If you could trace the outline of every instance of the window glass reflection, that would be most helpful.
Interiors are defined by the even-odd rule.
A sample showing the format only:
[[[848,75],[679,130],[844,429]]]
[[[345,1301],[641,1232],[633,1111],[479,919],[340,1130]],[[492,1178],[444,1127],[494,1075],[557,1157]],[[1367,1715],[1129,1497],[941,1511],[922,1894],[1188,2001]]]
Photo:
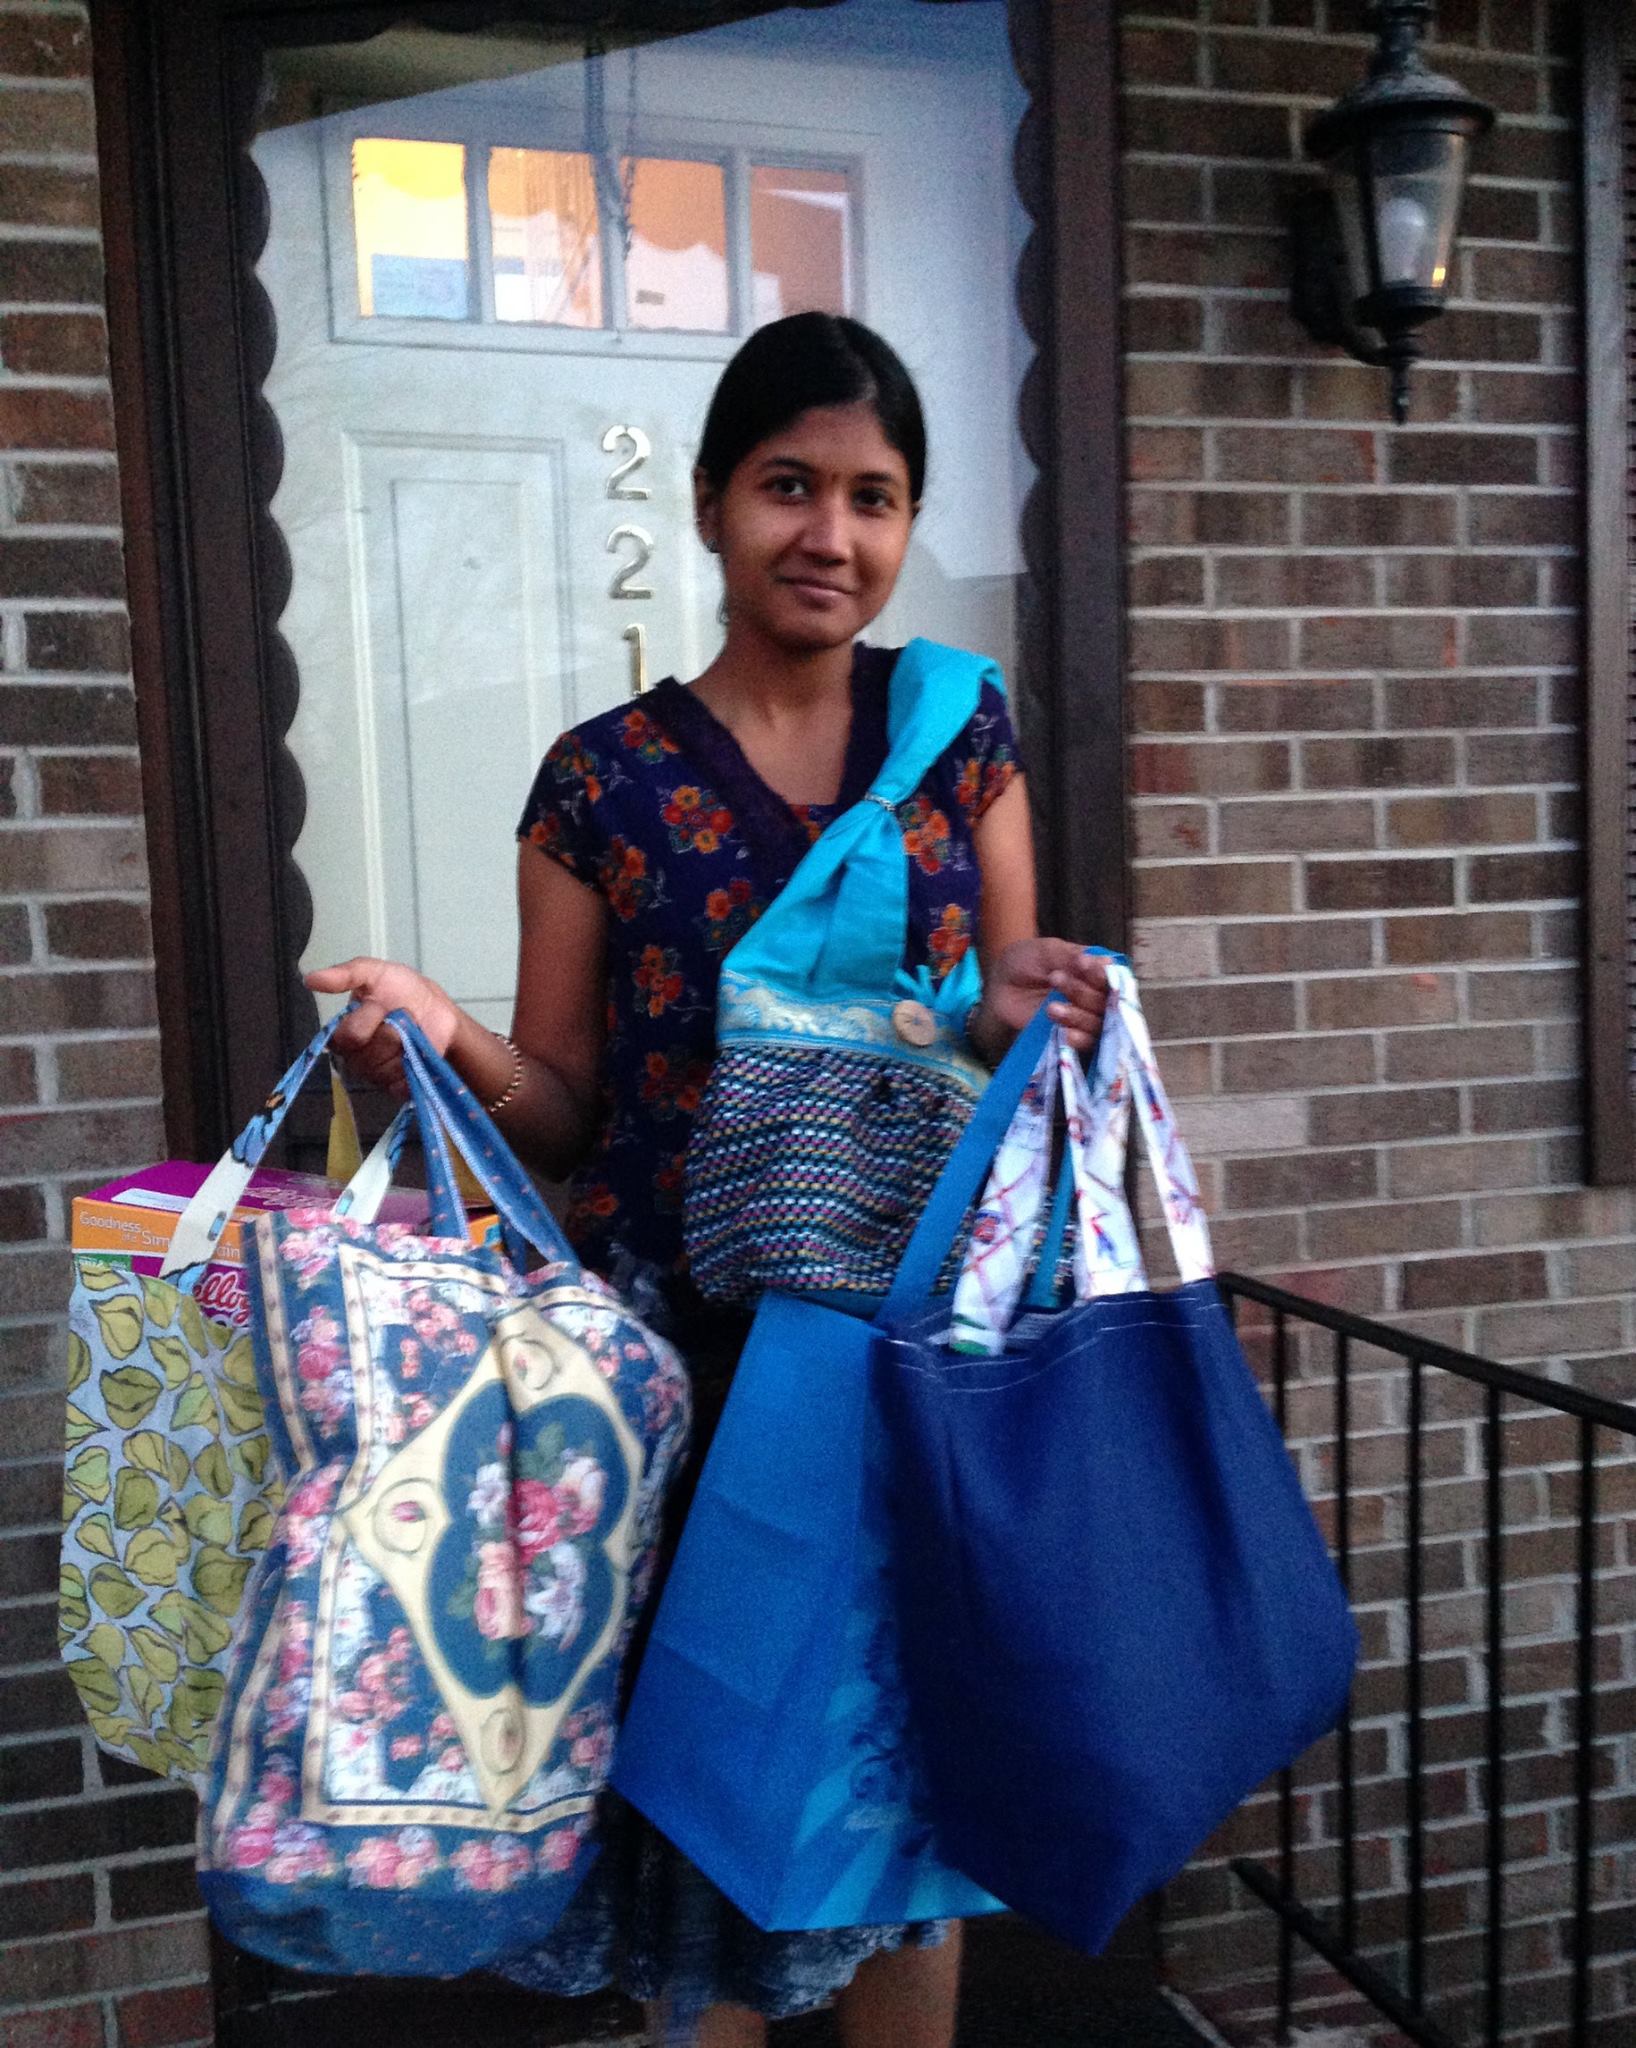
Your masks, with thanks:
[[[751,169],[750,214],[752,279],[751,324],[755,327],[800,310],[851,313],[852,211],[849,181],[845,171],[804,169],[758,164]]]
[[[730,325],[725,175],[718,163],[644,157],[625,166],[629,230],[626,260],[626,324],[635,329],[726,333]]]
[[[360,313],[366,317],[403,317],[466,320],[470,310],[465,148],[457,143],[360,136],[352,147],[352,183]]]
[[[595,183],[590,157],[581,153],[501,147],[489,151],[488,194],[492,234],[494,313],[496,320],[588,328],[603,326],[602,254]]]

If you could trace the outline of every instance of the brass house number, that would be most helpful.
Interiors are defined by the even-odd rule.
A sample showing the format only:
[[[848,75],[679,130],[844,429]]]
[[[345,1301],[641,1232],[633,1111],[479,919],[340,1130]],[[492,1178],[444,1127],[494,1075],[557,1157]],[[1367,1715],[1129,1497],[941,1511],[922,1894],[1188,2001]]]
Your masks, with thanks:
[[[654,555],[654,538],[642,525],[622,520],[608,532],[604,550],[619,560],[607,590],[612,601],[647,601],[654,596],[653,587],[640,579]],[[632,480],[651,458],[651,440],[639,427],[613,424],[605,430],[600,443],[603,453],[619,457],[606,480],[606,497],[615,501],[647,501],[652,494],[649,485]],[[630,694],[635,696],[648,689],[646,634],[641,622],[624,626],[621,636],[628,649]]]

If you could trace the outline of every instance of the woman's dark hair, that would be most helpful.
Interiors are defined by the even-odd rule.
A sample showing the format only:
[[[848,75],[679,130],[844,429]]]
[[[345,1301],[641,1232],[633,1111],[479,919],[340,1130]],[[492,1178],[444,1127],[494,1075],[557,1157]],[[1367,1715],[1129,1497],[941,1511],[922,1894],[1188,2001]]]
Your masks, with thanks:
[[[696,462],[713,489],[722,490],[736,467],[751,450],[810,409],[869,403],[888,443],[905,458],[913,503],[922,497],[926,463],[926,431],[919,397],[908,371],[891,347],[876,332],[849,317],[804,311],[756,330],[730,361],[713,393]]]

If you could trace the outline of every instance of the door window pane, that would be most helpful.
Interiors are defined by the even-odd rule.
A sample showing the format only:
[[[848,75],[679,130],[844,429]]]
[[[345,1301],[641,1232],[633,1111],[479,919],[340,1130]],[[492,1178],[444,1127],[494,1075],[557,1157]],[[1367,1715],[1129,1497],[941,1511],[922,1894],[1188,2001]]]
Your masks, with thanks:
[[[584,153],[500,147],[489,152],[488,194],[492,233],[495,319],[592,329],[603,326],[602,252],[592,160]]]
[[[752,324],[760,325],[795,312],[813,310],[842,314],[851,313],[852,207],[849,179],[844,171],[800,169],[757,164],[751,170],[750,214],[752,277]]]
[[[352,182],[360,315],[367,317],[404,317],[464,320],[469,316],[468,231],[464,146],[449,142],[360,137],[352,145]]]
[[[626,325],[638,329],[726,333],[730,320],[724,171],[718,163],[642,158],[627,166],[629,233],[626,267]]]

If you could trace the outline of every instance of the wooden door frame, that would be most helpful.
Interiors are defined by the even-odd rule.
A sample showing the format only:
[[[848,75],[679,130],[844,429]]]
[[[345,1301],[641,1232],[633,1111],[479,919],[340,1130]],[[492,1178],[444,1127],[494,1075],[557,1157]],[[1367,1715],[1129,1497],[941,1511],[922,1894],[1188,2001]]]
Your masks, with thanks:
[[[207,1158],[224,1146],[312,1026],[313,1006],[294,969],[310,920],[310,897],[292,854],[305,802],[300,773],[285,741],[300,689],[294,660],[276,628],[291,581],[288,552],[268,508],[282,462],[279,429],[260,388],[275,345],[271,309],[252,266],[265,231],[265,194],[247,152],[261,51],[267,42],[362,36],[407,20],[452,29],[532,12],[559,20],[661,15],[700,24],[741,10],[727,0],[412,0],[395,7],[345,5],[345,0],[91,0],[113,386],[150,863],[168,1139],[174,1153]],[[1018,72],[1032,102],[1015,150],[1019,191],[1035,225],[1017,280],[1023,323],[1039,349],[1023,389],[1021,431],[1039,473],[1021,521],[1028,576],[1017,693],[1037,808],[1043,900],[1052,929],[1121,944],[1126,930],[1123,669],[1123,535],[1116,0],[1010,0]]]
[[[1626,145],[1621,103],[1621,71],[1636,60],[1636,29],[1614,7],[1589,6],[1581,23],[1581,227],[1584,323],[1585,663],[1584,746],[1585,818],[1585,1035],[1587,1179],[1598,1186],[1636,1182],[1636,1086],[1631,1069],[1632,952],[1630,883],[1627,868],[1631,769],[1628,757],[1633,643],[1629,609],[1631,496],[1629,322],[1624,176]]]

